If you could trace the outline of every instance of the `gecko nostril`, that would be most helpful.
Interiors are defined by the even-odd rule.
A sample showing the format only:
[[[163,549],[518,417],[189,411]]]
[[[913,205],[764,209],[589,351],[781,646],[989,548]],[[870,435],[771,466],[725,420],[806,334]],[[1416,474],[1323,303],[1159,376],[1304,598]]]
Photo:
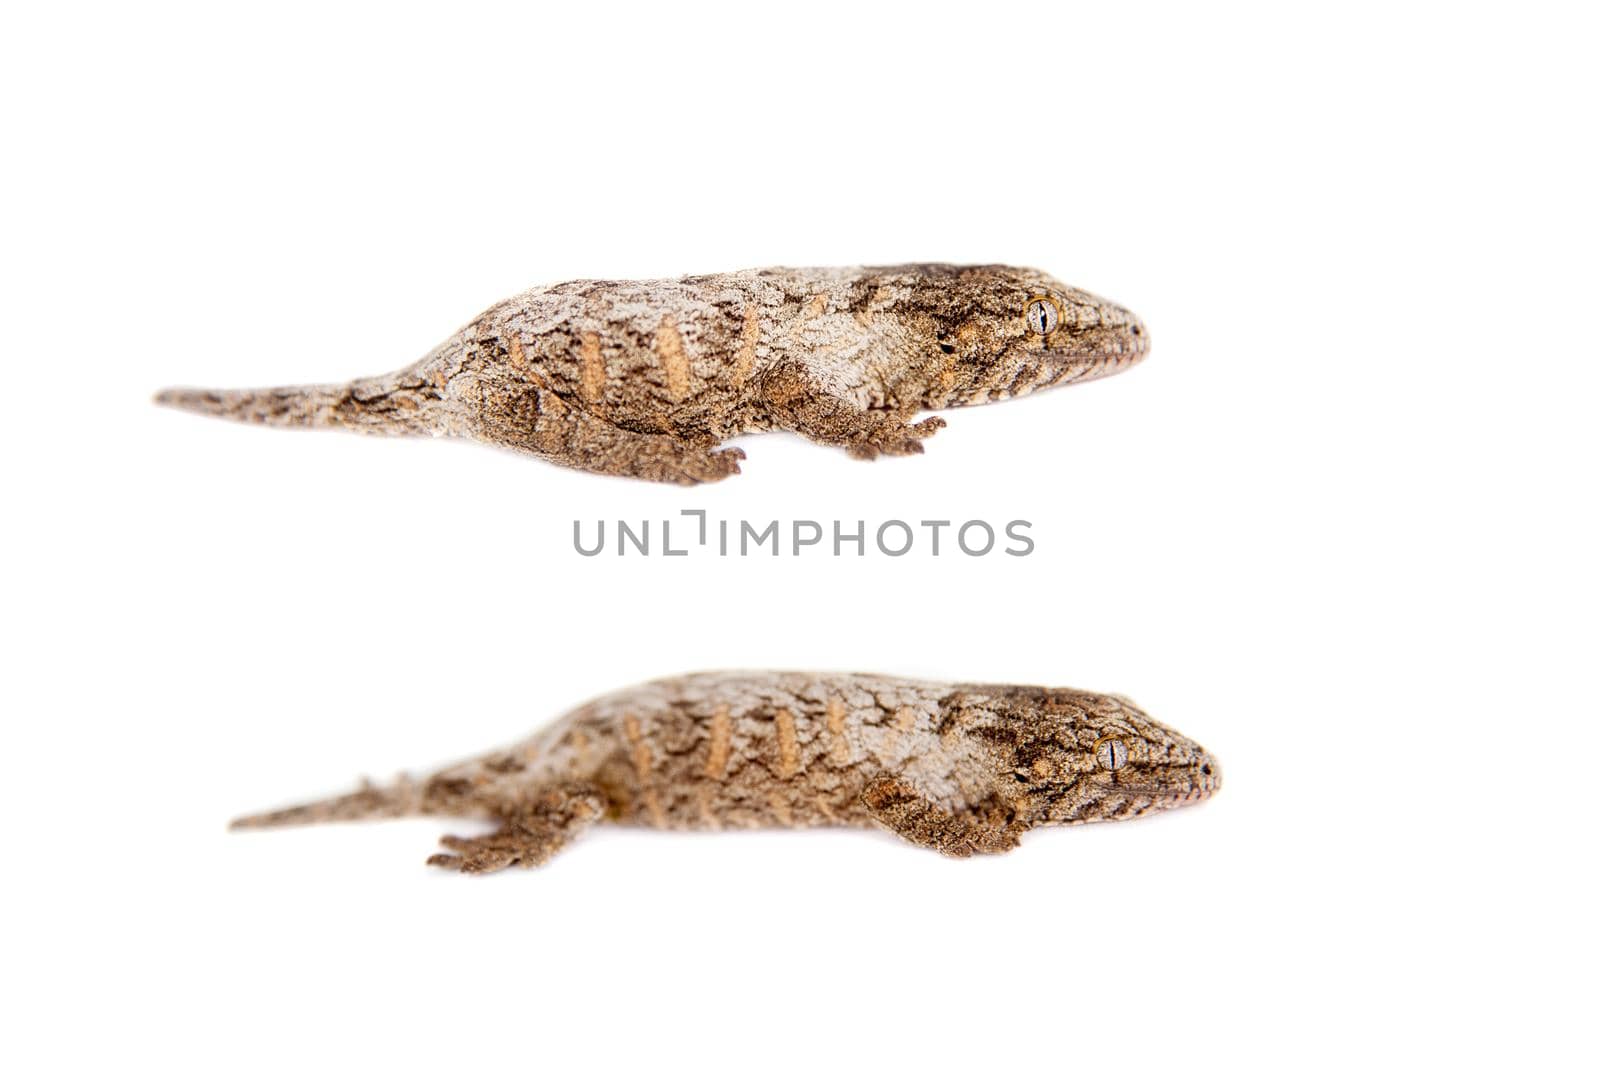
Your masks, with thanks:
[[[1202,765],[1200,769],[1202,774],[1208,776],[1212,774],[1212,769],[1209,763]]]
[[[946,354],[952,354],[955,350],[955,346],[948,343],[941,342],[938,347]]]

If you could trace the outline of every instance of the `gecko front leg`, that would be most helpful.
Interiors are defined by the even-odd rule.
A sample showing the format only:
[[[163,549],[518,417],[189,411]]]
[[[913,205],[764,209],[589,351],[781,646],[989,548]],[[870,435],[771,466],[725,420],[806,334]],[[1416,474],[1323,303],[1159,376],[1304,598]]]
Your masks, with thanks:
[[[763,386],[763,401],[776,427],[797,433],[817,443],[844,448],[856,459],[873,459],[880,455],[909,455],[923,453],[921,441],[947,425],[943,419],[936,416],[914,423],[909,421],[910,416],[887,410],[858,408],[846,401],[819,391],[804,372],[793,368],[786,368],[767,379]]]
[[[481,434],[493,443],[531,452],[557,464],[593,472],[684,485],[718,481],[740,472],[739,462],[747,457],[740,448],[717,449],[715,438],[688,440],[665,433],[647,433],[622,428],[562,397],[553,388],[541,387],[519,395],[513,410],[487,410]]]
[[[803,435],[816,442],[844,448],[853,458],[871,460],[880,455],[911,455],[924,453],[922,441],[946,425],[944,418],[936,416],[913,423],[898,418],[885,411],[849,412],[849,413],[800,431]]]
[[[470,838],[448,835],[441,839],[441,845],[453,851],[429,856],[428,864],[473,874],[490,873],[513,865],[536,867],[546,862],[605,813],[603,798],[595,791],[585,786],[554,787],[527,803],[509,808],[501,814],[502,825],[492,833]]]
[[[861,796],[862,803],[879,823],[914,844],[956,857],[965,857],[977,853],[1001,853],[1016,847],[1025,828],[1015,820],[1014,813],[998,805],[985,810],[953,812],[941,808],[901,776],[881,775],[868,784]]]

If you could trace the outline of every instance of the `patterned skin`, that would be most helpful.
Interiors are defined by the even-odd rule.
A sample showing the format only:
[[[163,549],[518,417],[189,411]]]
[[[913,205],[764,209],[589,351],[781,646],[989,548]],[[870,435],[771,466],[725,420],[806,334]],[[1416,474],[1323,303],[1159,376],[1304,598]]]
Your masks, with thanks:
[[[743,451],[718,445],[738,434],[786,430],[865,458],[922,452],[921,441],[945,424],[938,417],[912,421],[922,411],[988,403],[1115,373],[1144,358],[1149,336],[1132,312],[1033,270],[1000,266],[915,264],[894,267],[760,270],[642,282],[578,281],[531,290],[493,306],[412,366],[392,374],[337,385],[218,391],[175,389],[157,395],[159,403],[245,422],[346,429],[370,434],[464,436],[588,471],[684,484],[713,481],[738,473]]]
[[[1127,819],[1204,800],[1221,786],[1220,766],[1211,754],[1122,698],[1069,689],[923,682],[875,675],[721,671],[668,678],[603,696],[565,715],[523,743],[445,768],[424,778],[240,819],[237,829],[420,814],[477,815],[499,819],[501,827],[482,838],[444,838],[449,851],[429,862],[473,873],[544,862],[588,825],[602,819],[663,829],[846,826],[882,826],[916,844],[956,856],[1007,851],[1032,827]]]

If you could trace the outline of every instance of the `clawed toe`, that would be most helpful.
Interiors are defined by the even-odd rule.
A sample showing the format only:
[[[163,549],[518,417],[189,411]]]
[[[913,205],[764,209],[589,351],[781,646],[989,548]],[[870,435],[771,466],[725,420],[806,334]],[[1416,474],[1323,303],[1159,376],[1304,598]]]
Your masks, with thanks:
[[[502,823],[498,830],[479,836],[444,835],[440,840],[441,846],[449,851],[431,855],[427,861],[429,865],[471,874],[492,873],[512,866],[539,867],[605,812],[603,798],[585,786],[552,790],[515,809],[500,812]]]
[[[745,452],[740,448],[734,447],[711,453],[711,458],[713,465],[709,474],[702,480],[713,481],[741,473],[740,462],[747,458]]]
[[[872,460],[881,455],[912,455],[923,454],[925,450],[921,440],[936,430],[937,426],[924,430],[925,423],[902,428],[902,433],[890,436],[886,435],[871,439],[854,441],[847,446],[849,454],[856,459]]]
[[[941,417],[934,416],[914,424],[898,424],[880,428],[869,436],[852,440],[847,447],[850,455],[859,459],[874,459],[880,455],[915,455],[924,453],[923,439],[931,436],[947,424]]]

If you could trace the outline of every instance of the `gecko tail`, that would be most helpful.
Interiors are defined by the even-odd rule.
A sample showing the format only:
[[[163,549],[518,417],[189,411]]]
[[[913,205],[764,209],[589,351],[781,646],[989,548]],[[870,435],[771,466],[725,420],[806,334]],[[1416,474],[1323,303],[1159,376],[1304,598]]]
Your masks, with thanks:
[[[344,386],[308,386],[259,389],[206,390],[178,388],[163,390],[153,398],[157,404],[234,421],[279,426],[323,427],[341,425],[337,416],[340,403],[349,397],[349,388]]]
[[[438,384],[412,372],[358,380],[344,384],[220,390],[173,388],[158,392],[153,399],[159,405],[239,422],[281,427],[334,428],[391,436],[432,436],[440,433],[441,390]]]
[[[430,806],[425,801],[425,794],[408,778],[403,776],[392,786],[385,788],[363,779],[361,788],[353,792],[303,804],[239,817],[230,822],[229,830],[273,828],[331,822],[383,819],[430,813]]]

